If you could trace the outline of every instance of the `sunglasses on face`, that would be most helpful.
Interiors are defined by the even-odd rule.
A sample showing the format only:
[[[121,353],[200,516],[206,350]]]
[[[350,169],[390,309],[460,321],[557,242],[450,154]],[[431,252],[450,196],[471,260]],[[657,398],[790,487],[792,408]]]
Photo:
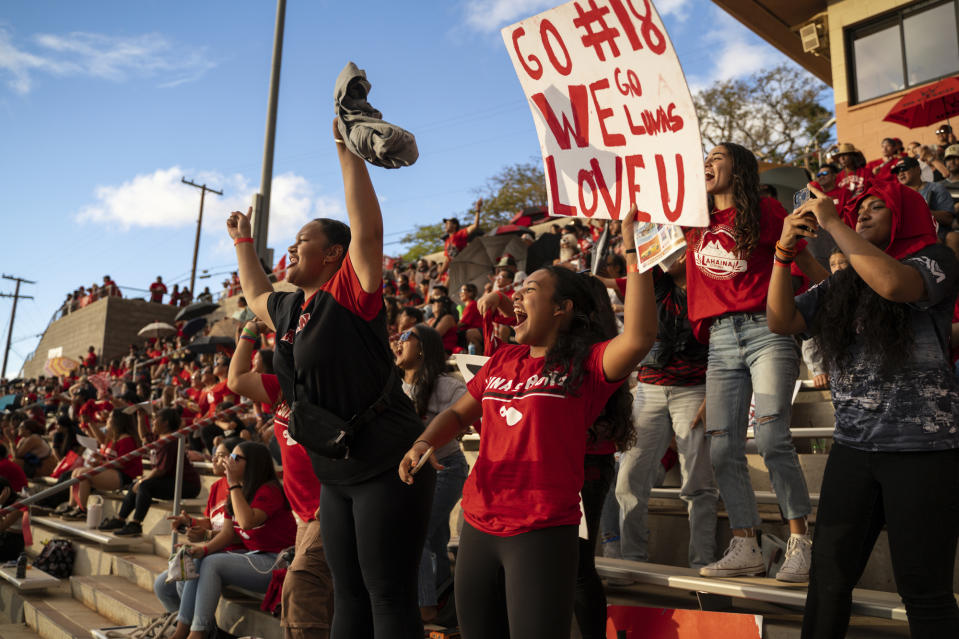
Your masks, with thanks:
[[[398,341],[402,343],[408,341],[413,338],[418,338],[415,332],[411,329],[406,331],[399,336]]]
[[[816,177],[823,177],[827,176],[831,174],[831,172],[827,170],[823,170],[825,171],[821,171],[816,174]]]
[[[232,453],[229,456],[232,460],[237,461],[244,460],[248,459],[244,456],[236,453]]]

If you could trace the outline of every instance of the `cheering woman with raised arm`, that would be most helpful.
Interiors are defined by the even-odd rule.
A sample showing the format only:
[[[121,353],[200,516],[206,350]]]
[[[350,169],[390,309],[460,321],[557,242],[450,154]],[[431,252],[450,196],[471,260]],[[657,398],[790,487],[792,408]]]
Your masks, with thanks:
[[[389,347],[381,287],[383,232],[381,212],[364,161],[350,152],[338,138],[334,120],[334,138],[341,167],[350,226],[331,219],[317,219],[305,224],[288,250],[287,281],[299,288],[293,293],[274,292],[252,246],[250,214],[232,213],[226,225],[236,245],[242,289],[252,311],[274,329],[277,335],[274,368],[284,395],[293,407],[294,437],[309,450],[307,434],[320,430],[321,423],[297,423],[296,402],[303,401],[344,421],[356,416],[375,414],[352,430],[347,458],[325,457],[311,450],[312,467],[323,486],[320,502],[320,528],[334,584],[334,615],[331,634],[335,638],[420,639],[423,633],[417,602],[417,576],[433,494],[434,473],[431,467],[413,487],[401,482],[394,471],[410,444],[420,437],[424,426],[400,386]]]
[[[953,593],[953,573],[959,527],[959,383],[952,371],[949,356],[950,321],[959,286],[959,265],[951,250],[938,243],[929,207],[918,193],[897,183],[875,183],[850,203],[858,217],[855,232],[841,221],[832,200],[820,192],[787,218],[779,243],[788,249],[821,228],[831,233],[850,264],[794,300],[787,268],[773,268],[767,308],[770,328],[778,333],[811,335],[828,370],[836,421],[834,439],[825,468],[815,526],[811,574],[802,632],[803,638],[828,639],[846,636],[853,589],[862,574],[881,529],[885,524],[897,589],[905,605],[912,638],[959,637],[959,613]]]
[[[466,387],[468,392],[449,408],[435,417],[403,459],[398,474],[414,486],[422,480],[411,472],[429,448],[440,449],[465,426],[483,417],[478,457],[464,487],[462,504],[465,520],[455,574],[456,609],[464,639],[511,636],[526,639],[553,639],[570,636],[578,558],[579,491],[583,487],[587,432],[610,401],[622,409],[613,419],[630,419],[629,404],[613,397],[656,339],[657,319],[650,273],[639,274],[633,236],[634,206],[622,225],[628,265],[624,331],[610,340],[602,334],[597,315],[598,303],[609,304],[608,296],[596,299],[587,277],[562,267],[547,267],[532,273],[512,296],[518,345],[502,345]]]

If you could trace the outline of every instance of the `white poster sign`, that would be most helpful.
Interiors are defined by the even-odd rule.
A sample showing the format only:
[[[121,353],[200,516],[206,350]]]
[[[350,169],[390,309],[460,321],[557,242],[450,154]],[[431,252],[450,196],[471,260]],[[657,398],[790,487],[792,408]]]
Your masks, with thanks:
[[[532,111],[544,161],[551,214],[558,215],[621,219],[634,203],[639,210],[638,220],[689,226],[708,225],[702,145],[697,118],[681,66],[660,17],[649,0],[575,0],[503,29],[502,36]]]

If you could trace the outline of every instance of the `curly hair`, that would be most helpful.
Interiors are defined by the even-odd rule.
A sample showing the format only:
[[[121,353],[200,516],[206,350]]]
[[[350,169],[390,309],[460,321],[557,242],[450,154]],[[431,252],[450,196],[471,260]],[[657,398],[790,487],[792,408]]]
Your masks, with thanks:
[[[847,268],[836,272],[829,280],[829,285],[810,327],[816,336],[813,341],[827,369],[842,378],[853,364],[852,347],[855,342],[862,345],[856,357],[874,363],[880,374],[897,369],[907,360],[914,341],[907,305],[886,300],[870,288],[853,268]]]
[[[563,383],[563,392],[568,395],[578,395],[586,373],[586,363],[593,345],[616,336],[616,324],[608,296],[602,283],[589,276],[578,274],[564,267],[549,266],[543,268],[553,276],[555,287],[553,301],[558,304],[570,299],[573,305],[573,318],[567,330],[560,332],[555,342],[548,350],[544,359],[543,373],[554,372],[565,373],[566,377]],[[632,413],[628,390],[622,385],[611,396],[601,414],[590,428],[589,436],[591,441],[613,441],[621,451],[631,446],[635,434],[632,421]]]

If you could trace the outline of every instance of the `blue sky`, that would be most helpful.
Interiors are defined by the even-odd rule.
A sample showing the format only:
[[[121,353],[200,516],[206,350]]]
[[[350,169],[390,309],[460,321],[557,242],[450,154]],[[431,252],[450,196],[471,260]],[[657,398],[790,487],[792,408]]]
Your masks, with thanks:
[[[264,0],[54,2],[33,0],[3,3],[0,14],[0,160],[5,248],[0,257],[0,271],[38,281],[21,291],[36,298],[19,304],[9,371],[15,373],[67,292],[110,275],[122,286],[144,288],[159,274],[168,282],[188,280],[200,191],[180,184],[181,176],[224,190],[224,197],[207,196],[198,268],[215,273],[230,270],[234,257],[223,226],[228,211],[248,205],[259,185],[275,4]],[[421,157],[415,166],[397,171],[371,169],[382,204],[387,242],[397,240],[408,228],[466,211],[487,179],[507,165],[540,157],[531,116],[498,29],[557,4],[557,0],[499,0],[342,3],[323,0],[288,0],[276,146],[269,245],[280,255],[302,223],[315,216],[346,217],[331,136],[333,83],[349,59],[366,70],[373,87],[369,100],[389,119],[416,134]],[[786,59],[707,0],[660,0],[656,3],[693,89],[721,78],[738,77]],[[0,336],[6,338],[11,301],[0,297]],[[221,276],[198,281],[217,292]],[[0,279],[0,291],[12,293],[13,283]]]

